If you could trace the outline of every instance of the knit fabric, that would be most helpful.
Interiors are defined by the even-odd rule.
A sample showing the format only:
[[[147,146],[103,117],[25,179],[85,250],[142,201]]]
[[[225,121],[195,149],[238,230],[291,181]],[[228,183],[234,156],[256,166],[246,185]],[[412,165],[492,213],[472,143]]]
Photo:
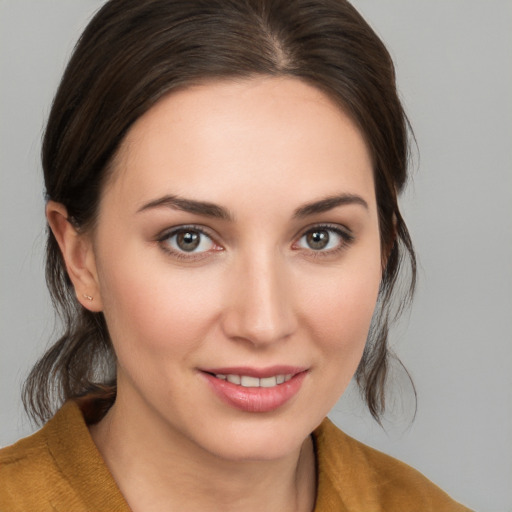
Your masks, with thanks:
[[[68,402],[40,431],[0,451],[0,512],[44,512],[48,511],[71,512],[130,512],[129,507],[108,470],[91,437],[81,411],[75,402]],[[349,437],[325,419],[313,434],[316,455],[318,480],[315,512],[464,512],[470,510],[453,501],[445,493],[414,469]]]

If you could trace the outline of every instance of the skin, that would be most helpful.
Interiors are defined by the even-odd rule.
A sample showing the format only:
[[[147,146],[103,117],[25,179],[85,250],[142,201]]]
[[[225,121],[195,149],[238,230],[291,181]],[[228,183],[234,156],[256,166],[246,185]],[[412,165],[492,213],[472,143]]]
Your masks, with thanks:
[[[362,356],[383,270],[371,158],[360,132],[350,118],[322,92],[294,78],[265,78],[216,82],[192,87],[166,96],[133,125],[116,156],[113,174],[102,193],[97,224],[92,233],[76,234],[62,205],[49,202],[47,216],[61,247],[79,301],[90,310],[104,312],[118,360],[118,398],[105,418],[89,430],[132,510],[279,510],[310,511],[314,509],[315,486],[314,456],[310,433],[318,426],[346,388]],[[230,366],[267,367],[282,364],[305,367],[308,371],[296,396],[272,412],[252,413],[229,406],[214,394],[197,369]],[[165,206],[143,207],[166,195],[213,203],[230,212],[231,221]],[[206,232],[196,253],[180,250],[176,237],[163,235],[182,225],[199,227]],[[296,211],[307,204],[344,193],[361,199],[297,218]],[[310,243],[314,229],[330,237],[328,248],[312,248]]]

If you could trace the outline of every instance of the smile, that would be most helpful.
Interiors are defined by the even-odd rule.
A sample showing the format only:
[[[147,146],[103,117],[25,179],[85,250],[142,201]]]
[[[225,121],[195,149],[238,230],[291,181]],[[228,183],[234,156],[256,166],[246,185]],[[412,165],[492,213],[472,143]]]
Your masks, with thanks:
[[[281,374],[273,376],[261,378],[245,375],[227,374],[217,374],[214,376],[218,379],[225,380],[233,384],[248,388],[271,388],[289,381],[293,376],[293,374]]]
[[[299,392],[309,372],[307,369],[287,366],[281,366],[261,370],[246,368],[226,368],[211,370],[202,370],[198,373],[205,379],[213,393],[225,404],[239,410],[252,413],[261,413],[270,412],[281,408],[295,397]]]

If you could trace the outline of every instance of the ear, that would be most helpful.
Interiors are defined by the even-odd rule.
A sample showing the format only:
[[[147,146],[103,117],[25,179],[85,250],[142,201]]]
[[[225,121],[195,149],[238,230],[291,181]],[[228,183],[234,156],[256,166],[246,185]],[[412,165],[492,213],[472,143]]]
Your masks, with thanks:
[[[50,227],[59,245],[66,267],[68,275],[74,287],[77,300],[87,309],[93,312],[102,311],[102,303],[98,278],[96,268],[96,264],[92,241],[90,235],[79,232],[68,217],[67,210],[62,204],[53,201],[49,201],[46,207],[46,216]]]

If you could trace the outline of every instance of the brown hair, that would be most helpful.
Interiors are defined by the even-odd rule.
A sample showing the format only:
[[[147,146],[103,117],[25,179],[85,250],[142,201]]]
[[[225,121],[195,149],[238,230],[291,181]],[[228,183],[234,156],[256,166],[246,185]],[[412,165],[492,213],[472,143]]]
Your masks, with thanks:
[[[298,77],[325,92],[358,124],[372,155],[383,254],[387,256],[377,307],[364,353],[356,374],[357,381],[371,413],[377,420],[384,409],[384,390],[389,359],[388,328],[398,311],[412,295],[415,281],[415,257],[411,241],[397,204],[397,195],[406,183],[408,156],[408,123],[397,95],[393,63],[383,43],[353,7],[344,0],[110,0],[98,11],[81,36],[67,67],[54,100],[43,142],[42,157],[47,197],[64,205],[77,229],[89,229],[94,225],[100,193],[119,145],[134,122],[170,91],[207,80],[262,75]],[[77,301],[55,238],[48,228],[46,277],[54,305],[61,317],[64,333],[33,368],[24,388],[25,406],[34,419],[45,422],[60,402],[94,392],[104,397],[106,410],[115,399],[115,358],[103,314],[87,311]],[[392,301],[403,259],[409,257],[410,281],[400,302]]]

